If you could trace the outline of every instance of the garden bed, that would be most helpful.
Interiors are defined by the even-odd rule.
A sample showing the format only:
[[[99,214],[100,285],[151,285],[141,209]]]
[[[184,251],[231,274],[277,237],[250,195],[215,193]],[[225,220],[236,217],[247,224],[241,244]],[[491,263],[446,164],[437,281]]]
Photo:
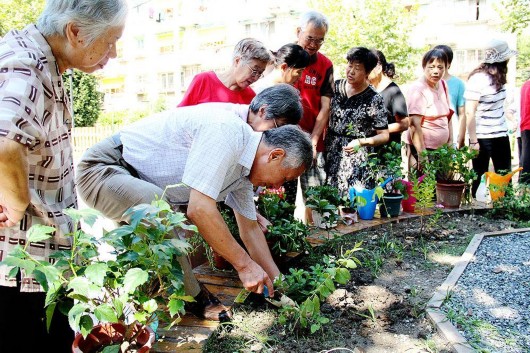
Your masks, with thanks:
[[[505,220],[491,219],[468,211],[440,214],[424,218],[422,234],[419,233],[421,221],[419,217],[402,221],[398,224],[387,224],[377,228],[361,231],[329,241],[318,247],[312,255],[298,257],[283,267],[284,272],[291,268],[307,269],[321,262],[324,254],[339,256],[341,252],[354,247],[356,242],[363,241],[363,251],[355,253],[363,265],[350,271],[352,276],[349,282],[338,287],[321,306],[321,313],[331,321],[313,334],[303,329],[277,324],[278,310],[268,305],[261,297],[253,295],[242,305],[234,305],[235,323],[231,330],[226,330],[221,327],[210,337],[203,350],[207,352],[328,352],[348,352],[357,349],[366,352],[449,352],[451,348],[446,339],[438,335],[425,313],[426,304],[451,271],[475,234],[519,227],[516,223]]]

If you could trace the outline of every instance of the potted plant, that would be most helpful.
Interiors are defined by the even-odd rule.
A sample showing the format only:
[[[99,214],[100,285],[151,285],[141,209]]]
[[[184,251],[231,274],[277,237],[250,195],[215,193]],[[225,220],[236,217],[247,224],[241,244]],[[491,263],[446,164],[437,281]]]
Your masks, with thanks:
[[[17,246],[1,264],[13,267],[9,275],[14,276],[21,269],[33,275],[46,292],[46,310],[48,326],[55,310],[59,310],[68,316],[71,327],[77,334],[73,344],[73,352],[100,352],[105,346],[108,352],[130,352],[135,350],[146,353],[154,340],[154,333],[150,325],[156,326],[159,321],[167,323],[169,327],[177,323],[184,312],[184,301],[193,301],[193,297],[185,296],[182,278],[182,271],[177,258],[185,254],[189,246],[187,242],[174,237],[173,230],[177,228],[196,230],[195,226],[187,225],[185,216],[181,213],[172,211],[166,201],[158,200],[150,204],[143,204],[132,208],[125,213],[130,222],[107,233],[99,240],[79,227],[81,221],[92,226],[99,215],[97,211],[89,209],[80,210],[68,209],[64,212],[75,221],[77,230],[67,235],[71,238],[71,248],[54,254],[55,263],[48,263],[32,256],[27,250],[28,244],[49,238],[56,230],[52,227],[37,224],[28,231],[28,240],[24,247]],[[110,259],[102,259],[99,251],[101,244],[107,244],[112,250]]]
[[[401,208],[401,203],[403,199],[408,198],[408,194],[405,181],[403,180],[402,163],[402,158],[401,154],[402,144],[393,141],[389,144],[382,146],[379,152],[382,161],[381,164],[386,176],[392,178],[384,187],[384,193],[381,198],[379,210],[381,217],[394,217],[399,215]]]
[[[305,191],[306,201],[306,206],[312,209],[312,215],[315,226],[328,230],[337,226],[337,222],[339,217],[339,213],[338,211],[339,207],[343,202],[338,189],[329,185],[323,185],[310,187]]]
[[[285,195],[281,189],[271,189],[265,188],[259,193],[257,205],[258,211],[272,224],[268,226],[268,230],[265,234],[266,239],[272,254],[277,263],[281,263],[286,259],[285,255],[289,252],[297,252],[299,253],[309,251],[311,247],[306,238],[309,234],[309,227],[294,217],[295,205],[292,204],[285,200]]]
[[[477,176],[475,172],[469,165],[470,161],[475,158],[478,152],[471,149],[467,146],[457,149],[451,144],[445,144],[434,150],[424,150],[423,155],[426,164],[429,168],[429,172],[433,173],[436,180],[436,193],[437,203],[447,208],[458,208],[461,203],[463,191]]]

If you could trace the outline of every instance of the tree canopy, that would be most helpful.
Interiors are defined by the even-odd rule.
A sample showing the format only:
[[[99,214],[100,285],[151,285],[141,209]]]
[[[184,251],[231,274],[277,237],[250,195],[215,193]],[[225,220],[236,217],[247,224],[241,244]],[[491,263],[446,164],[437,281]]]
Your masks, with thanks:
[[[327,16],[330,22],[330,26],[323,51],[334,63],[336,75],[343,76],[343,72],[346,65],[345,55],[350,48],[360,46],[377,49],[383,52],[388,62],[395,62],[397,76],[396,81],[405,82],[414,77],[414,69],[419,61],[424,48],[414,48],[410,46],[409,41],[411,32],[417,19],[417,7],[403,5],[401,1],[383,0],[362,1],[358,0],[339,0],[335,1],[321,0],[311,0],[310,5],[316,10],[321,12]]]
[[[0,38],[12,29],[21,29],[28,24],[35,22],[44,7],[45,1],[43,0],[2,0],[2,6],[0,6]]]

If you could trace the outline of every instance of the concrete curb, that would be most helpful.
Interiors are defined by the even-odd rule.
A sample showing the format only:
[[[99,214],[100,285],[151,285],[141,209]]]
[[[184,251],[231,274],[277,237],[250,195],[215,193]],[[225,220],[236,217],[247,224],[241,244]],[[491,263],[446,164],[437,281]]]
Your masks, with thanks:
[[[510,229],[502,231],[482,233],[476,234],[470,242],[461,258],[454,267],[444,282],[437,289],[434,295],[426,304],[426,311],[427,315],[436,328],[452,347],[453,352],[460,353],[471,353],[475,351],[467,341],[453,325],[441,310],[441,308],[447,295],[452,291],[461,275],[462,275],[470,261],[475,258],[475,253],[484,237],[495,236],[524,232],[529,232],[530,228],[521,228],[517,229]]]

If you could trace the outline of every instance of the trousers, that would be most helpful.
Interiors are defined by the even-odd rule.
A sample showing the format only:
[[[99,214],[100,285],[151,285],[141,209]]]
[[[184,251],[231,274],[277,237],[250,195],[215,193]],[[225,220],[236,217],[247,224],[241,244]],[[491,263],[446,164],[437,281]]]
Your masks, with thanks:
[[[85,152],[77,166],[76,180],[79,196],[87,205],[99,211],[106,217],[118,222],[127,220],[122,217],[125,211],[134,206],[144,203],[151,203],[156,197],[161,198],[164,192],[160,187],[141,179],[133,168],[124,161],[122,154],[122,146],[118,136],[114,135],[101,141]],[[193,274],[191,263],[185,255],[178,259],[184,274],[184,287],[188,295],[195,296],[200,292],[200,285]],[[185,232],[180,230],[176,236],[185,239]]]

